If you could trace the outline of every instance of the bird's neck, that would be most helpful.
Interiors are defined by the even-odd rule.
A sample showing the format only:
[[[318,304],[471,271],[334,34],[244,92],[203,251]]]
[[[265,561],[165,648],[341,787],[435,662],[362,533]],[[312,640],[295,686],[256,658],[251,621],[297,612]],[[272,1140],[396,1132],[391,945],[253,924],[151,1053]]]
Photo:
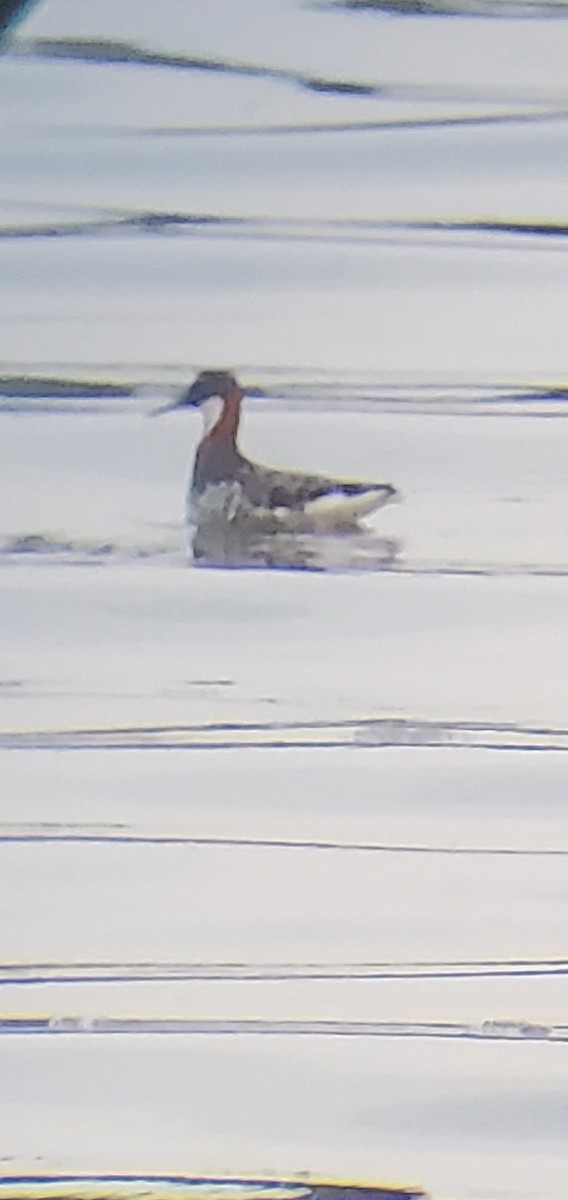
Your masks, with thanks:
[[[222,397],[210,397],[201,404],[201,409],[204,425],[204,438],[214,439],[221,438],[235,441],[240,419],[240,409],[242,394],[239,388],[232,388]]]

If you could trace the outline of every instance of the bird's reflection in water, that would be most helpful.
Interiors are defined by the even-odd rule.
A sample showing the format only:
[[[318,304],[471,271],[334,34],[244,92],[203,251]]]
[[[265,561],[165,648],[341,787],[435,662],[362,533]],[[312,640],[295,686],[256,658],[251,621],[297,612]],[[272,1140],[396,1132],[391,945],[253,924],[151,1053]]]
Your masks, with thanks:
[[[391,569],[400,559],[401,544],[398,540],[380,537],[371,530],[360,529],[343,533],[277,532],[269,533],[244,527],[235,522],[209,521],[191,529],[191,547],[195,565],[201,567],[258,568],[300,570],[325,572],[344,571],[378,571]]]

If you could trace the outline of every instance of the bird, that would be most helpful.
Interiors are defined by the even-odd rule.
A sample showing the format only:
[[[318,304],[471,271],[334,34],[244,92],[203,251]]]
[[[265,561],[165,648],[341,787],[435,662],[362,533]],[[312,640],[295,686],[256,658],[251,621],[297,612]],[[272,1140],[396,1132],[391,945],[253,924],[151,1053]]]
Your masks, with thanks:
[[[196,451],[188,493],[188,517],[195,526],[219,519],[247,530],[266,533],[291,532],[337,532],[357,529],[362,518],[398,497],[397,489],[388,483],[345,480],[264,466],[251,461],[241,453],[237,440],[243,399],[246,393],[232,372],[224,369],[208,369],[199,373],[189,388],[163,411],[184,407],[199,407],[203,420],[203,434]]]

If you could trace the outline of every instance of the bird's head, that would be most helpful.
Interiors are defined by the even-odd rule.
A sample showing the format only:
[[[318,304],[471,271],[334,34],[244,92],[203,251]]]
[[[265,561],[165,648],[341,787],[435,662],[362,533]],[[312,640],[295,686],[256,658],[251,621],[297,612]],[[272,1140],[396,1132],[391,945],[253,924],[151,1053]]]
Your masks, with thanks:
[[[154,416],[177,409],[186,407],[200,407],[208,400],[212,398],[224,400],[232,392],[238,391],[240,397],[244,394],[233,374],[227,370],[217,369],[208,369],[200,373],[189,387],[172,401],[155,411]]]
[[[226,398],[229,393],[236,390],[241,391],[233,374],[225,370],[205,370],[200,373],[187,390],[177,401],[175,407],[199,406],[212,397]]]

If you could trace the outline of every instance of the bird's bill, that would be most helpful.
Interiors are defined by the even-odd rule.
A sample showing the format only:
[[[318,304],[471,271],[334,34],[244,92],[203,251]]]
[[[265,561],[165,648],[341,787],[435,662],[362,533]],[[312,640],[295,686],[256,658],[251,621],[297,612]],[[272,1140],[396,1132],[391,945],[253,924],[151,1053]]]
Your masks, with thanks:
[[[176,399],[158,407],[157,409],[153,409],[149,414],[152,418],[167,413],[184,406],[183,401]]]
[[[152,417],[162,415],[181,408],[195,408],[200,406],[201,398],[193,400],[189,398],[189,393],[185,391],[182,395],[153,410],[149,415]],[[251,385],[244,388],[239,386],[238,390],[242,396],[263,397],[267,395],[266,391],[257,385]]]

